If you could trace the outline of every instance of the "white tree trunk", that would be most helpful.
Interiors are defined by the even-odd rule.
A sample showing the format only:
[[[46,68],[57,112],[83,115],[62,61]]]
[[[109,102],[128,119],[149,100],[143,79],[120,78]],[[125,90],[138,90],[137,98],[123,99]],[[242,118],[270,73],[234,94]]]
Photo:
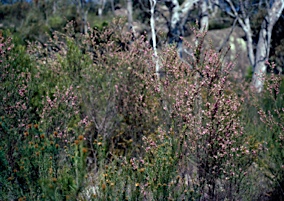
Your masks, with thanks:
[[[80,0],[80,8],[81,12],[82,24],[82,33],[86,34],[87,32],[87,21],[88,9],[86,5],[86,2],[84,0]]]
[[[158,80],[160,79],[160,68],[158,55],[157,51],[156,38],[155,23],[154,12],[155,12],[156,0],[150,0],[151,10],[150,9],[151,13],[151,16],[150,21],[152,37],[153,46],[154,54],[154,60],[156,65],[156,69],[155,69]]]
[[[83,11],[83,20],[84,32],[82,33],[86,34],[88,30],[87,22],[88,10],[87,9]]]
[[[185,15],[187,15],[189,11],[193,9],[195,4],[196,4],[201,0],[185,0],[181,6],[181,17],[185,17]]]
[[[181,6],[179,4],[178,0],[170,0],[165,4],[167,5],[170,12],[171,16],[169,31],[169,43],[177,43],[178,53],[182,58],[182,52],[183,50],[182,45],[182,41],[180,37],[182,36],[183,26],[186,20],[183,19],[187,17],[189,11],[193,9],[194,5],[195,4],[199,2],[199,0],[185,0]]]
[[[99,7],[98,10],[98,16],[101,17],[102,17],[102,13],[103,11],[102,7]]]
[[[105,0],[100,0],[100,7],[98,9],[98,13],[99,17],[102,17],[102,15],[105,5]]]
[[[250,63],[251,66],[254,66],[255,62],[255,58],[253,48],[252,30],[251,29],[249,16],[242,10],[243,13],[240,15],[237,11],[237,10],[231,0],[227,0],[225,1],[229,4],[231,11],[226,11],[230,16],[236,18],[245,33],[246,38],[247,42],[247,50],[248,56]],[[220,3],[217,0],[216,4]],[[241,17],[244,16],[246,17]]]
[[[132,30],[133,26],[132,28],[133,20],[133,13],[132,0],[127,0],[127,10],[128,24],[128,29],[131,30]]]
[[[264,82],[264,77],[266,74],[267,66],[264,62],[268,61],[269,55],[272,30],[275,24],[278,20],[282,13],[284,6],[284,0],[274,0],[274,1],[271,7],[269,8],[266,16],[262,23],[261,28],[259,35],[259,39],[257,45],[256,55],[254,68],[254,72],[252,84],[254,88],[255,88],[257,92],[261,92],[263,88]]]
[[[53,0],[52,5],[52,14],[54,15],[56,13],[57,9],[57,0]]]
[[[241,24],[243,31],[244,31],[246,36],[247,52],[251,67],[252,66],[256,65],[255,64],[255,58],[253,45],[252,32],[250,24],[250,21],[248,17],[247,18],[246,17],[242,26]],[[238,20],[240,23],[239,17]]]
[[[209,5],[207,1],[208,0],[201,0],[200,3],[199,8],[200,6],[200,18],[199,16],[200,20],[200,31],[202,32],[206,32],[208,30],[209,22],[209,13],[208,11]]]
[[[114,0],[111,0],[111,3],[112,13],[115,14],[115,11]]]
[[[241,15],[237,12],[235,7],[231,0],[226,0],[230,7],[232,11],[225,11],[231,16],[237,18],[238,21],[246,35],[248,56],[251,64],[254,68],[254,73],[252,82],[252,86],[256,89],[257,92],[261,92],[263,88],[264,81],[264,77],[266,73],[267,67],[265,63],[268,59],[269,55],[271,38],[272,30],[275,24],[281,15],[284,7],[284,0],[275,0],[268,3],[269,8],[267,8],[267,14],[264,19],[262,23],[256,50],[255,55],[253,49],[252,32],[249,17],[245,12],[245,11],[241,9],[242,14]]]
[[[169,5],[170,15],[171,13],[169,36],[169,43],[171,43],[178,42],[180,35],[180,29],[179,24],[181,21],[181,17],[180,6],[178,2],[178,0],[171,0],[171,5]]]

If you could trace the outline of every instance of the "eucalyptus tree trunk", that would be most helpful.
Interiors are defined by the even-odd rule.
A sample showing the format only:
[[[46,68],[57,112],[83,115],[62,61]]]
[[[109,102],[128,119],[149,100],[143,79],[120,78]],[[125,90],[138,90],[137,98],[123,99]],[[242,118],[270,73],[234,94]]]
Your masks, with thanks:
[[[257,45],[256,55],[255,60],[254,71],[252,84],[253,86],[257,91],[257,92],[261,92],[263,88],[264,82],[264,77],[266,73],[267,68],[266,61],[268,60],[269,56],[270,46],[271,40],[272,30],[275,24],[278,20],[282,13],[284,6],[284,0],[274,0],[274,1],[270,8],[268,9],[267,14],[264,19],[262,23],[261,28],[259,35],[259,39]]]
[[[154,13],[155,13],[156,0],[150,0],[150,4],[151,6],[150,10],[151,14],[150,22],[151,28],[152,39],[154,55],[154,60],[156,67],[155,69],[157,78],[158,78],[159,81],[160,77],[160,68],[158,55],[157,50],[156,38],[155,23]]]
[[[178,0],[168,0],[165,2],[170,12],[170,23],[168,36],[169,40],[168,39],[169,44],[177,43],[178,53],[181,58],[182,56],[182,39],[181,39],[183,31],[183,27],[185,22],[188,15],[188,12],[194,8],[194,4],[198,3],[200,1],[198,0],[186,0],[182,3],[181,7]]]
[[[115,14],[115,11],[114,0],[109,0],[111,1],[111,5],[112,13]]]
[[[56,13],[57,9],[57,3],[58,1],[57,0],[53,0],[52,5],[52,14],[54,15]]]
[[[98,9],[98,13],[99,17],[102,17],[103,9],[104,11],[105,3],[106,3],[105,0],[100,0],[100,5]]]
[[[244,8],[244,4],[248,5],[249,1],[247,0],[244,2],[240,0],[240,11],[239,13],[231,0],[225,0],[230,7],[230,11],[226,11],[226,13],[238,20],[239,23],[245,33],[247,46],[248,55],[251,66],[253,66],[254,72],[253,76],[252,85],[256,90],[257,92],[261,92],[263,88],[264,82],[264,77],[266,74],[267,66],[264,62],[268,61],[269,55],[272,30],[275,24],[278,20],[282,13],[284,6],[284,0],[277,0],[271,1],[267,4],[268,8],[267,9],[267,13],[262,22],[257,45],[255,53],[254,50],[253,43],[251,26],[249,16]]]
[[[239,13],[234,5],[231,0],[227,0],[225,1],[229,4],[230,8],[231,11],[227,11],[227,14],[236,19],[245,33],[247,48],[247,52],[251,67],[252,66],[254,66],[255,62],[254,48],[253,45],[252,31],[250,23],[249,15],[242,9],[240,15]]]
[[[199,6],[199,10],[200,8],[199,12],[200,30],[202,32],[206,32],[208,30],[209,24],[209,13],[208,9],[209,7],[208,0],[201,0]]]
[[[86,34],[88,30],[87,22],[88,10],[87,9],[82,11],[83,13],[82,12],[83,20],[83,33]]]
[[[82,30],[81,32],[85,34],[87,33],[87,21],[88,9],[86,5],[86,1],[84,0],[80,0],[80,9],[82,21]]]
[[[81,20],[80,27],[80,32],[86,34],[87,32],[88,27],[87,26],[87,21],[88,11],[89,9],[87,5],[86,4],[86,0],[77,0],[76,3],[77,10],[77,14],[79,15],[81,19],[79,20]]]
[[[133,22],[133,13],[132,0],[127,0],[127,13],[128,25],[128,29],[131,30],[132,30],[133,26],[132,28]],[[151,3],[151,0],[150,1]]]

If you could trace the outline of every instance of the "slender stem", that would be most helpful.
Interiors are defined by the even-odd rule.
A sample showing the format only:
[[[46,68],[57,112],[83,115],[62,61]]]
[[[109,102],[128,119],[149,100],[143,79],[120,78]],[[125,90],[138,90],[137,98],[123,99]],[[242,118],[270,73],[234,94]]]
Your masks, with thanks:
[[[155,22],[154,15],[156,3],[156,0],[150,0],[151,10],[150,9],[151,13],[151,17],[150,21],[151,27],[153,48],[154,52],[154,58],[156,65],[156,74],[159,80],[160,78],[160,68],[158,55],[157,50],[156,43],[156,39]]]

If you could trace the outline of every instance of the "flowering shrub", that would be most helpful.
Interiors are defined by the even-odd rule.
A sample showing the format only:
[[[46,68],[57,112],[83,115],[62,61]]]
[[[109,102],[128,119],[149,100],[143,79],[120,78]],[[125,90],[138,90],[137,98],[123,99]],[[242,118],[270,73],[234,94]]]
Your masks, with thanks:
[[[266,152],[260,160],[259,163],[261,168],[265,175],[273,185],[272,184],[271,195],[272,199],[283,199],[284,182],[283,178],[284,172],[284,154],[283,150],[284,142],[284,128],[283,124],[284,116],[283,92],[284,94],[283,80],[283,76],[274,74],[272,74],[266,78],[266,88],[263,94],[263,99],[258,100],[258,112],[259,118],[261,123],[263,123],[263,127],[261,139],[266,142]],[[275,68],[275,64],[268,64],[273,70]]]
[[[196,59],[187,64],[179,61],[174,57],[175,52],[171,51],[167,52],[164,65],[163,64],[166,75],[164,79],[161,83],[162,88],[161,92],[165,102],[164,109],[168,114],[170,124],[165,124],[165,132],[171,130],[180,140],[182,152],[181,157],[185,159],[183,166],[190,168],[182,170],[189,174],[191,168],[196,166],[197,182],[191,185],[198,185],[198,192],[204,197],[200,198],[213,200],[226,198],[232,199],[234,194],[238,194],[242,179],[247,174],[246,170],[252,163],[261,149],[261,146],[253,147],[246,139],[248,136],[244,132],[241,120],[241,105],[244,100],[235,93],[229,78],[232,63],[226,64],[222,62],[223,55],[211,50],[205,50],[199,45],[196,49],[194,53]],[[202,44],[203,37],[201,34],[199,43]]]
[[[9,183],[14,181],[13,175],[17,170],[17,161],[23,134],[29,122],[33,120],[34,116],[32,113],[32,108],[30,107],[31,95],[33,93],[30,89],[31,73],[30,74],[31,65],[28,56],[26,55],[22,46],[14,47],[11,38],[0,37],[0,66],[1,92],[0,96],[1,100],[0,107],[0,114],[1,118],[0,125],[0,141],[1,163],[1,185],[3,189],[10,191],[9,187]],[[4,197],[2,198],[9,199]]]
[[[13,46],[10,39],[0,38],[1,79],[0,128],[0,179],[1,189],[4,193],[0,199],[22,199],[73,200],[77,199],[96,200],[235,200],[250,199],[254,197],[262,198],[263,184],[268,180],[258,176],[264,173],[270,177],[271,185],[267,184],[266,192],[279,192],[283,187],[283,150],[283,127],[281,123],[283,118],[283,100],[279,77],[272,75],[267,83],[268,90],[263,99],[254,95],[248,87],[244,89],[236,83],[231,75],[232,63],[223,62],[224,52],[218,53],[211,49],[203,49],[204,33],[193,30],[198,39],[197,46],[186,45],[193,53],[182,61],[178,56],[174,47],[169,46],[159,50],[159,58],[161,67],[159,80],[156,75],[152,49],[144,37],[133,38],[132,34],[123,32],[123,22],[116,20],[113,24],[100,30],[91,29],[84,35],[75,33],[71,22],[65,29],[65,34],[55,32],[47,44],[34,43],[29,45],[27,53],[22,46]],[[263,129],[269,132],[269,137],[263,137]],[[260,185],[255,184],[255,177],[261,178]]]
[[[13,199],[26,200],[48,199],[57,200],[61,200],[68,196],[72,199],[78,195],[80,190],[84,184],[85,168],[88,149],[84,147],[84,137],[77,132],[83,131],[87,122],[74,117],[74,113],[78,112],[78,102],[76,97],[72,91],[72,86],[62,93],[56,86],[52,99],[48,96],[42,100],[42,106],[35,107],[36,103],[33,101],[37,98],[36,83],[44,80],[41,76],[46,76],[42,73],[34,72],[33,63],[22,46],[13,47],[10,38],[1,38],[1,91],[0,96],[2,100],[0,107],[1,112],[0,127],[0,134],[1,172],[0,176],[1,190],[1,200],[9,200]]]

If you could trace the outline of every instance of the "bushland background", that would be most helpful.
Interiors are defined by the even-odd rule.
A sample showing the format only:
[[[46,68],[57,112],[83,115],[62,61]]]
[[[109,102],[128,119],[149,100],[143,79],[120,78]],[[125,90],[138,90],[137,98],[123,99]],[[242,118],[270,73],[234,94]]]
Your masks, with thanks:
[[[0,4],[0,98],[0,200],[284,200],[284,144],[283,55],[284,19],[282,14],[284,2],[279,0],[271,1],[186,1],[143,1],[105,1],[62,0],[8,1],[2,0]]]

